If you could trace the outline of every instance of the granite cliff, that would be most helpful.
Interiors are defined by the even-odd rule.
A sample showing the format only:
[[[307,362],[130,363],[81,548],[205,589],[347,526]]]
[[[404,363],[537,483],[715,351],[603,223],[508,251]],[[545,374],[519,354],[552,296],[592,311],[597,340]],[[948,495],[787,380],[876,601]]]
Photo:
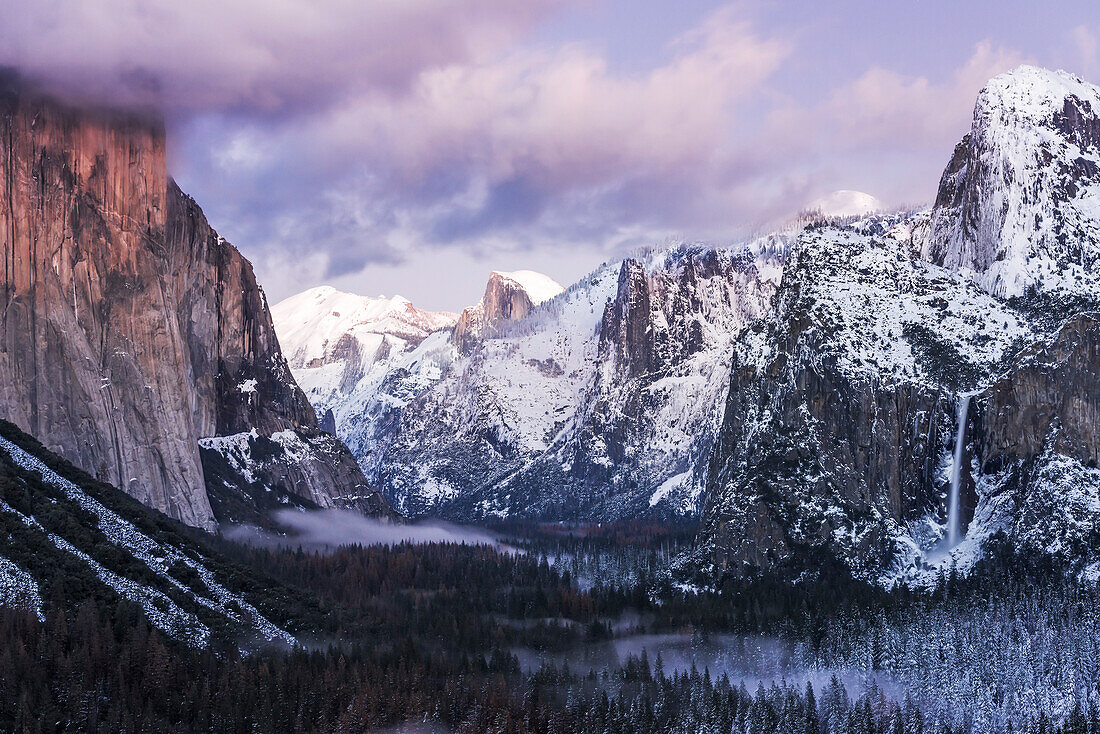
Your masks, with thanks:
[[[772,313],[748,329],[736,343],[725,417],[710,463],[707,503],[698,548],[681,566],[713,578],[774,570],[798,576],[833,558],[864,579],[927,581],[948,564],[966,570],[991,534],[1002,532],[1021,547],[1060,555],[1083,571],[1100,567],[1100,488],[1098,416],[1100,410],[1097,270],[1100,212],[1096,205],[1100,164],[1100,90],[1067,73],[1023,67],[990,80],[977,99],[972,130],[959,144],[943,176],[931,211],[880,216],[810,227],[798,236]],[[957,496],[959,540],[951,543],[950,496]]]
[[[30,91],[9,78],[0,94],[0,235],[3,258],[0,293],[0,415],[25,428],[51,450],[151,506],[192,525],[212,529],[219,520],[250,518],[271,502],[301,501],[308,506],[348,505],[371,511],[386,511],[343,446],[319,430],[314,411],[294,381],[279,348],[264,296],[246,259],[210,227],[200,209],[167,175],[164,125],[154,117],[133,113],[73,108]],[[200,450],[200,441],[232,435],[273,439],[282,450],[243,473],[209,472],[211,448]],[[301,442],[312,449],[292,455],[286,447]]]

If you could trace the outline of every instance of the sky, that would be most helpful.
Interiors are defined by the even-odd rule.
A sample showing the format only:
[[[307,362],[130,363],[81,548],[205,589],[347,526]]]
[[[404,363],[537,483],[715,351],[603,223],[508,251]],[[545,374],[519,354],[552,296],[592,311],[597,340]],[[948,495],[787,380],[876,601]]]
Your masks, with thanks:
[[[538,269],[566,285],[602,263],[647,248],[685,240],[725,245],[777,226],[820,197],[840,188],[869,192],[890,207],[930,202],[954,145],[968,129],[975,95],[990,77],[1024,63],[1064,69],[1100,83],[1100,10],[1094,2],[785,0],[732,2],[705,0],[188,0],[1,0],[0,62],[66,96],[97,103],[157,106],[167,118],[171,175],[200,203],[214,227],[251,259],[272,303],[320,283],[367,295],[403,295],[422,308],[456,311],[478,300],[490,270]]]

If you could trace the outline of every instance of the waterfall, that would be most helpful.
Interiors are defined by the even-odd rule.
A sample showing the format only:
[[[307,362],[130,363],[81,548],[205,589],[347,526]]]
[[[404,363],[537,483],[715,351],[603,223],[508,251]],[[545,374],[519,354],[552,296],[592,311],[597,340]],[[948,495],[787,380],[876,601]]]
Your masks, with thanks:
[[[970,395],[966,394],[960,396],[957,411],[957,430],[950,482],[950,488],[948,512],[948,547],[954,547],[960,540],[960,532],[961,528],[960,517],[959,497],[964,457],[966,428],[967,418],[970,399]]]

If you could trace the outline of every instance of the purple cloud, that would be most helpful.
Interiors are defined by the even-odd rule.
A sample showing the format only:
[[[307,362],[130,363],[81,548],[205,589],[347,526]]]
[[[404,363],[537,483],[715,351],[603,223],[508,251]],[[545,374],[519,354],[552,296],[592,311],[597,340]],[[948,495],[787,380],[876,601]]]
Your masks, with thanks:
[[[778,222],[833,189],[861,189],[891,204],[929,201],[952,146],[967,128],[974,95],[987,78],[1026,60],[1100,76],[1100,25],[1081,23],[1081,11],[1034,18],[986,0],[963,7],[941,0],[918,4],[814,3],[692,0],[676,8],[653,0],[202,0],[100,0],[94,3],[43,0],[6,7],[0,31],[0,65],[11,65],[61,93],[99,101],[161,105],[169,117],[172,172],[201,203],[216,227],[253,259],[274,300],[323,281],[366,292],[402,293],[427,307],[458,309],[477,299],[487,270],[544,266],[565,283],[601,261],[673,236],[724,242]],[[943,31],[942,15],[950,10],[959,20]]]
[[[240,109],[276,113],[328,104],[360,90],[380,90],[397,94],[425,69],[477,59],[515,40],[518,34],[559,4],[560,0],[300,0],[193,0],[186,2],[127,0],[98,0],[94,2],[42,1],[6,6],[0,30],[0,64],[14,66],[58,91],[99,101],[158,105],[170,110]]]

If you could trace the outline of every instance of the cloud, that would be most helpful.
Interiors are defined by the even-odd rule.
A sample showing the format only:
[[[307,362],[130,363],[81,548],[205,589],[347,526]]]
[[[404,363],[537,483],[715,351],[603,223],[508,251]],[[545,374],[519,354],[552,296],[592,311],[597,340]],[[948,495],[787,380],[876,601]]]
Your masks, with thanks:
[[[61,91],[101,101],[155,104],[170,110],[246,109],[273,112],[309,109],[366,89],[398,92],[425,69],[456,62],[474,60],[505,47],[551,9],[561,5],[561,0],[269,0],[97,0],[93,2],[43,0],[6,6],[0,30],[0,64],[14,66]]]
[[[1028,61],[1027,57],[1013,50],[996,47],[987,40],[977,44],[968,60],[947,78],[937,82],[923,76],[908,76],[880,67],[871,68],[853,82],[840,88],[832,95],[827,111],[836,128],[838,142],[847,147],[884,145],[896,150],[900,148],[918,149],[953,143],[969,128],[975,97],[990,78]]]
[[[226,195],[211,198],[240,202],[237,211],[220,212],[247,240],[298,253],[310,252],[318,241],[327,242],[330,278],[353,271],[367,264],[400,260],[413,248],[459,247],[488,251],[548,246],[584,248],[605,253],[665,237],[678,228],[728,222],[730,211],[714,216],[716,208],[737,208],[744,200],[730,192],[759,172],[741,164],[741,150],[730,142],[740,129],[738,120],[794,48],[788,38],[760,33],[733,8],[722,8],[668,44],[659,63],[640,73],[615,70],[600,51],[582,44],[515,48],[506,53],[425,68],[398,95],[384,89],[365,90],[315,114],[272,122],[214,115],[197,138],[207,149],[186,147],[187,175],[220,181]]]
[[[503,54],[424,69],[400,95],[378,90],[361,93],[314,115],[272,123],[220,118],[199,138],[207,150],[191,149],[186,157],[207,180],[220,179],[227,193],[212,200],[236,202],[240,208],[214,218],[233,222],[248,242],[264,242],[276,299],[294,292],[302,258],[309,258],[313,280],[344,280],[370,266],[391,265],[449,247],[499,260],[501,253],[548,250],[594,265],[635,248],[679,236],[724,242],[780,220],[836,187],[869,190],[893,203],[929,200],[948,153],[968,126],[975,95],[988,78],[1025,60],[1021,54],[983,41],[959,67],[939,77],[911,76],[880,66],[870,67],[815,101],[780,94],[775,78],[798,48],[793,34],[761,31],[738,5],[720,9],[666,45],[661,62],[641,71],[618,71],[600,50],[583,44],[515,48]],[[456,309],[467,303],[457,300],[433,305]],[[276,271],[276,262],[290,263],[290,271]]]

